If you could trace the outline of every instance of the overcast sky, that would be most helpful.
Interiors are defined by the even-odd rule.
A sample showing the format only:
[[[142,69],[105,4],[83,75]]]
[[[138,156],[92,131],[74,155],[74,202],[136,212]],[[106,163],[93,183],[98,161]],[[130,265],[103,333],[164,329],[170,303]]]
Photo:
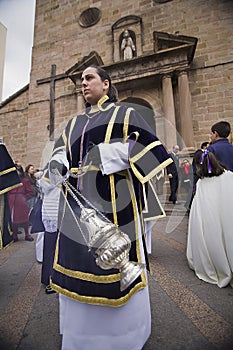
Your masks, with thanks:
[[[7,29],[5,60],[3,84],[3,90],[2,101],[3,101],[29,83],[31,63],[31,55],[33,43],[34,20],[35,10],[35,0],[0,0],[0,21]]]

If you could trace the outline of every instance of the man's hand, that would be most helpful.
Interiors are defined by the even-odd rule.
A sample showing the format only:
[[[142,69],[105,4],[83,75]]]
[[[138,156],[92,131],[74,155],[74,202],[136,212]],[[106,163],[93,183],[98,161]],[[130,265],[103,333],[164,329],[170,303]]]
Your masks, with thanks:
[[[55,160],[53,160],[49,163],[51,164],[49,165],[51,173],[55,173],[54,171],[56,168],[58,172],[63,176],[67,173],[67,169],[64,164],[62,164]]]

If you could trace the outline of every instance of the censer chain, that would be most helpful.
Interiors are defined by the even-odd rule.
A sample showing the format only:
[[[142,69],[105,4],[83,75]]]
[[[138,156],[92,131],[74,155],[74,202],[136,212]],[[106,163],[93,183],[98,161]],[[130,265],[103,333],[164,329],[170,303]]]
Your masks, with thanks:
[[[79,206],[81,209],[85,208],[83,204],[81,202],[73,192],[71,188],[69,186],[67,181],[63,179],[62,182],[64,186],[65,186],[67,190]],[[88,240],[87,240],[83,231],[80,224],[77,219],[75,220],[79,229],[86,244],[88,247]],[[61,178],[62,176],[58,170],[57,169],[53,169],[53,173]]]
[[[88,200],[85,196],[72,185],[69,183],[65,181],[66,183],[67,184],[64,186],[68,186],[71,190],[72,188],[72,192],[75,197],[76,197],[73,192],[77,193],[88,205],[92,208],[101,216],[108,222],[112,224],[113,224],[111,220],[110,220],[99,210]],[[81,204],[81,205],[77,202],[80,206],[85,207]],[[77,199],[79,198],[76,199],[81,203],[81,202]],[[115,226],[117,226],[116,224]]]

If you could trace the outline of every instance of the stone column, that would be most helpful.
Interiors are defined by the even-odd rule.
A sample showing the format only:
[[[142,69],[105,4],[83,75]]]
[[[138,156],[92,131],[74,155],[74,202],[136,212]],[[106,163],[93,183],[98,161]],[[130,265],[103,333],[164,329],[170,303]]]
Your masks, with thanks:
[[[163,104],[163,108],[165,121],[164,120],[165,136],[165,144],[168,150],[172,150],[173,145],[177,144],[176,130],[175,111],[174,104],[174,100],[172,84],[172,80],[170,75],[164,75],[162,79]]]
[[[185,150],[186,148],[188,152],[194,151],[194,144],[193,125],[192,121],[191,104],[191,98],[188,81],[188,76],[186,71],[179,72],[178,79],[179,102],[180,110],[180,129],[181,137],[183,141],[183,146]]]
[[[83,113],[85,108],[83,96],[81,90],[77,90],[77,114],[79,114]]]
[[[81,89],[81,79],[79,79],[76,81],[76,85],[77,101],[77,114],[80,114],[84,112],[85,106],[85,105]]]

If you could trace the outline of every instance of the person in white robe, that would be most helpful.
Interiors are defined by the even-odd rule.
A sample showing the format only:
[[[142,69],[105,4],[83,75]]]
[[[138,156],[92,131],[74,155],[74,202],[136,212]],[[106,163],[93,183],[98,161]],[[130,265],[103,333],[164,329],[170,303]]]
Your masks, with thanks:
[[[229,285],[233,288],[233,245],[232,222],[233,192],[233,172],[225,170],[223,165],[217,160],[213,153],[206,150],[196,159],[197,172],[199,179],[197,182],[196,193],[193,200],[190,212],[188,229],[187,248],[187,256],[189,267],[194,270],[197,277],[202,280],[209,283],[214,284],[221,288]]]
[[[59,205],[59,200],[61,189],[57,186],[55,184],[51,184],[48,177],[48,169],[46,169],[43,176],[40,180],[40,187],[43,194],[42,207],[42,221],[45,229],[43,237],[42,263],[41,282],[46,286],[45,289],[46,294],[50,294],[54,292],[50,285],[50,277],[52,268],[57,236],[58,219]]]

